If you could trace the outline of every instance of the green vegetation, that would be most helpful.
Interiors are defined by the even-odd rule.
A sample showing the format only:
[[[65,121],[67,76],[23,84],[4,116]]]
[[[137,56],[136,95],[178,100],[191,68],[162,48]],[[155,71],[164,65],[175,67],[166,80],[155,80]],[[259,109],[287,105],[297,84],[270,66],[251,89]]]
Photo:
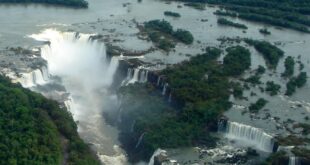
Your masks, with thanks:
[[[258,85],[262,83],[260,80],[261,77],[258,75],[253,75],[249,77],[250,78],[245,79],[245,83],[246,82],[250,83],[254,85]]]
[[[233,22],[224,18],[219,18],[217,21],[218,24],[222,25],[226,25],[242,29],[247,29],[247,26],[243,24]]]
[[[272,68],[276,68],[277,65],[281,57],[283,57],[284,53],[282,50],[277,47],[266,41],[261,41],[249,39],[245,39],[244,41],[248,44],[254,46],[254,47],[257,51],[261,53],[266,61],[267,65],[271,67]]]
[[[230,93],[230,85],[222,67],[216,60],[222,52],[216,48],[207,48],[207,52],[193,57],[188,61],[168,67],[160,73],[164,79],[165,82],[169,83],[173,99],[177,106],[173,108],[162,100],[161,96],[151,84],[135,84],[130,86],[122,87],[120,90],[123,100],[123,107],[128,107],[123,114],[125,121],[135,121],[135,126],[133,132],[128,132],[128,128],[122,129],[122,136],[121,140],[124,147],[129,152],[129,157],[136,161],[140,159],[148,159],[157,148],[161,147],[170,148],[197,145],[197,144],[211,146],[215,145],[215,139],[209,135],[209,131],[216,130],[215,126],[220,115],[232,105],[228,101]],[[139,149],[132,151],[138,139],[144,132],[144,138]],[[130,124],[124,124],[123,127],[125,127]],[[128,142],[128,138],[133,140]]]
[[[233,12],[224,11],[220,10],[216,10],[214,13],[215,15],[224,16],[229,16],[234,18],[237,17],[237,14]]]
[[[295,81],[296,86],[299,88],[303,87],[306,83],[307,81],[307,73],[305,72],[301,72],[297,77]]]
[[[266,35],[270,35],[271,34],[270,30],[269,32],[267,28],[262,28],[264,29],[259,29],[259,32],[262,34]]]
[[[193,2],[189,3],[185,3],[184,6],[188,6],[194,8],[198,10],[205,10],[206,5],[203,3],[196,3]]]
[[[1,76],[0,79],[0,131],[0,164],[9,165],[23,164],[28,165],[35,165],[44,164],[49,165],[62,164],[65,153],[68,157],[66,160],[67,164],[84,165],[98,165],[100,164],[95,155],[90,150],[88,146],[79,138],[77,131],[77,127],[71,115],[65,108],[61,108],[57,102],[49,100],[38,94],[32,92],[27,89],[23,89],[19,84],[12,84],[9,79]]]
[[[256,113],[264,107],[268,102],[268,101],[262,98],[259,98],[256,102],[251,104],[249,107],[250,112],[252,112]]]
[[[277,95],[279,91],[281,88],[281,86],[280,85],[275,83],[272,81],[267,81],[265,91],[270,92],[268,93],[272,96]]]
[[[240,83],[232,83],[233,92],[233,96],[236,98],[242,99],[243,97],[243,88]]]
[[[292,56],[288,56],[285,60],[284,64],[285,66],[285,70],[283,74],[282,72],[282,76],[285,77],[289,77],[293,75],[294,73],[295,62],[293,57]]]
[[[165,11],[164,14],[166,16],[179,17],[180,17],[182,16],[178,13],[169,11]]]
[[[186,44],[192,44],[194,39],[192,35],[189,31],[181,29],[176,29],[178,30],[174,32],[173,35],[175,38]]]
[[[201,2],[221,5],[221,6],[227,10],[233,11],[238,13],[238,18],[239,18],[251,21],[260,22],[292,29],[304,32],[310,32],[308,28],[310,25],[310,20],[308,16],[310,12],[310,3],[306,0],[246,0],[179,0],[177,1],[196,2]]]
[[[158,43],[158,48],[163,49],[161,50],[169,51],[171,49],[175,48],[175,43],[167,39],[160,39]]]
[[[0,0],[0,3],[39,3],[48,4],[59,5],[71,7],[80,8],[87,8],[88,6],[88,2],[84,0]]]
[[[226,49],[227,53],[228,52],[224,59],[223,64],[224,62],[224,69],[227,74],[231,75],[236,76],[240,75],[251,66],[251,55],[248,49],[245,48],[241,46],[234,46],[236,47],[231,47]]]
[[[194,38],[190,32],[186,30],[180,29],[176,29],[178,30],[174,31],[173,28],[170,23],[164,20],[150,20],[152,21],[145,22],[144,25],[144,29],[147,33],[152,42],[154,42],[158,48],[168,51],[173,48],[175,47],[175,42],[178,41],[182,42],[185,44],[192,44],[194,40]]]
[[[265,73],[266,70],[265,67],[264,67],[260,65],[259,65],[256,71],[256,75],[260,75]]]
[[[307,80],[307,73],[305,72],[301,72],[297,77],[293,77],[290,79],[286,85],[287,89],[286,91],[286,95],[291,96],[296,90],[296,88],[300,88],[306,84]]]

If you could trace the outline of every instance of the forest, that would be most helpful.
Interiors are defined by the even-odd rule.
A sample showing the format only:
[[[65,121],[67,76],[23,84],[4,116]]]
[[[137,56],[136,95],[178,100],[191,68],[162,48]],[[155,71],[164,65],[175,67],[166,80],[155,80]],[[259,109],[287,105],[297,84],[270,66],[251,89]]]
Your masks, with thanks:
[[[121,135],[120,138],[123,147],[129,155],[130,161],[135,162],[144,159],[148,159],[156,149],[161,147],[170,148],[190,146],[196,145],[215,146],[216,138],[210,135],[210,132],[217,130],[217,122],[222,113],[230,108],[231,104],[228,100],[230,94],[231,84],[227,78],[240,74],[250,66],[250,56],[249,51],[242,46],[228,48],[227,61],[223,64],[218,63],[217,58],[223,53],[220,49],[212,47],[208,47],[205,53],[193,57],[189,60],[169,67],[158,73],[168,85],[171,93],[172,101],[167,102],[154,84],[150,83],[146,84],[137,84],[121,87],[119,94],[122,99],[122,103],[121,107],[126,107],[126,111],[122,113],[122,124],[120,124]],[[234,68],[240,68],[236,73],[226,72],[230,70]],[[239,63],[244,63],[241,69]],[[138,141],[142,136],[142,143]]]
[[[41,95],[30,91],[30,90],[22,88],[20,84],[12,84],[8,78],[0,76],[0,164],[7,165],[49,165],[62,164],[62,162],[67,162],[67,164],[84,165],[98,165],[100,164],[96,156],[90,149],[88,145],[81,140],[77,132],[77,126],[71,115],[66,109],[61,107],[57,102],[47,99]],[[65,159],[64,155],[68,155]]]

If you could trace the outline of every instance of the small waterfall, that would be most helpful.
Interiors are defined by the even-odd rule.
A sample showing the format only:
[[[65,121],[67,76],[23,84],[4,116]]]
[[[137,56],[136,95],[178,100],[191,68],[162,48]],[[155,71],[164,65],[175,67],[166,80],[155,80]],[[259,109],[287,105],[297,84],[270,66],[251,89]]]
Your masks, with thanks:
[[[117,119],[120,124],[122,121],[122,111],[123,109],[121,107],[119,108],[118,119]]]
[[[146,72],[145,70],[141,70],[139,74],[140,75],[139,78],[139,82],[144,82],[145,78],[146,74],[145,76]]]
[[[34,84],[36,84],[40,85],[45,83],[45,81],[43,77],[43,75],[41,71],[42,70],[37,69],[32,72],[33,76],[33,80]]]
[[[148,70],[141,69],[140,67],[136,68],[133,68],[135,69],[129,68],[128,68],[127,72],[127,76],[125,80],[122,83],[122,85],[126,85],[138,82],[140,83],[144,83],[147,82],[148,76]]]
[[[44,77],[44,73],[39,69],[36,69],[31,72],[27,73],[23,73],[21,74],[22,76],[16,80],[19,82],[20,82],[23,87],[28,88],[33,87],[37,85],[42,85],[46,83],[46,81]]]
[[[139,71],[140,69],[139,68],[135,68],[134,71],[133,77],[129,80],[128,84],[137,82],[138,80],[139,75]]]
[[[240,123],[227,121],[226,132],[226,136],[230,139],[235,139],[255,146],[259,149],[268,152],[272,152],[273,150],[274,144],[274,140],[272,136],[270,135],[269,135],[260,129],[247,125],[242,124]]]
[[[165,83],[165,84],[162,91],[162,95],[165,96],[166,94],[166,90],[168,86],[168,83]]]
[[[132,68],[128,68],[127,74],[127,78],[126,78],[128,81],[132,78],[133,74],[133,69]]]
[[[218,132],[225,132],[226,122],[226,120],[219,120],[218,123]]]
[[[159,86],[161,81],[161,77],[159,75],[157,81],[157,86]]]
[[[141,134],[136,145],[135,144],[135,148],[138,148],[142,141],[145,134],[145,132]]]
[[[44,80],[47,81],[49,80],[49,75],[48,70],[46,66],[43,66],[41,69],[42,75]]]
[[[294,156],[290,156],[289,159],[289,165],[299,165],[300,164],[299,159],[299,158]]]
[[[140,71],[139,82],[143,83],[147,82],[148,78],[148,70],[142,70]]]
[[[146,69],[145,74],[143,81],[145,84],[148,80],[148,69],[147,71]]]
[[[166,154],[166,151],[159,148],[159,149],[156,150],[150,159],[149,163],[147,164],[150,165],[154,165],[154,161],[155,157],[161,154]]]

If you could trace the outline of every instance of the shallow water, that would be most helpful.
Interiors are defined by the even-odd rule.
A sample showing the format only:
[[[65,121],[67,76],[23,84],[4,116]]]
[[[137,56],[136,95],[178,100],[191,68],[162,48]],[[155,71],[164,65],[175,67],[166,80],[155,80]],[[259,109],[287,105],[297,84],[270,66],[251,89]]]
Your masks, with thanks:
[[[70,9],[61,7],[38,5],[0,5],[0,48],[4,48],[8,46],[14,46],[31,47],[43,44],[28,36],[31,34],[38,34],[49,28],[54,28],[60,31],[72,30],[90,34],[102,34],[106,38],[121,40],[113,43],[127,49],[134,50],[145,50],[151,47],[152,43],[138,39],[136,35],[139,32],[132,20],[134,19],[140,23],[153,19],[166,19],[176,28],[183,28],[192,32],[195,38],[195,44],[188,46],[182,44],[178,44],[175,51],[168,53],[157,51],[146,54],[143,61],[153,63],[173,64],[188,59],[190,54],[194,54],[201,53],[206,46],[214,46],[219,44],[218,38],[223,36],[230,37],[244,37],[267,40],[273,43],[279,41],[283,43],[279,47],[285,51],[285,56],[291,55],[297,59],[297,55],[301,55],[301,60],[305,65],[304,71],[310,72],[309,57],[310,47],[310,35],[286,29],[281,30],[272,26],[234,19],[237,22],[246,24],[248,28],[244,34],[241,29],[217,25],[217,16],[212,14],[218,8],[214,7],[208,7],[203,11],[193,9],[185,6],[178,8],[181,3],[174,2],[170,4],[155,0],[143,0],[140,4],[135,0],[121,0],[117,1],[109,0],[89,0],[89,9],[85,10]],[[310,113],[310,101],[309,97],[310,89],[310,85],[309,81],[303,89],[298,89],[296,94],[291,97],[282,96],[285,91],[285,80],[279,76],[283,70],[284,57],[280,62],[275,72],[270,71],[262,77],[262,81],[272,80],[283,85],[279,96],[271,97],[264,93],[259,92],[258,88],[251,88],[258,96],[249,97],[250,101],[233,100],[235,104],[247,107],[250,102],[254,102],[257,98],[263,97],[270,101],[265,108],[269,110],[271,117],[280,117],[280,124],[290,118],[296,121],[307,122],[302,119]],[[88,142],[92,142],[95,149],[98,151],[111,156],[122,157],[117,147],[118,143],[117,138],[117,130],[107,125],[102,118],[101,111],[95,111],[92,116],[85,118],[78,118],[78,120],[85,122],[85,126],[79,126],[79,131],[82,137]],[[231,120],[258,127],[271,134],[287,134],[286,129],[278,129],[279,122],[277,122],[272,118],[266,120],[250,118],[250,113],[242,114],[243,109],[235,106],[225,114]],[[97,105],[109,109],[116,105],[106,106],[105,102],[113,102],[115,98],[113,95],[106,95],[104,91],[98,93],[91,91],[93,99],[82,97],[81,91],[76,91],[76,87],[82,84],[67,80],[67,84],[63,84],[69,92],[76,93],[74,100],[85,109],[85,107],[92,107],[95,101]],[[252,53],[252,65],[251,69],[255,69],[259,65],[265,66],[264,60],[253,48],[249,48]],[[93,136],[88,132],[91,128],[95,128],[104,132],[109,132],[108,140],[104,137]],[[181,13],[181,18],[164,17],[163,12],[168,10]],[[271,32],[270,36],[261,35],[258,30],[263,27],[268,27]],[[258,113],[261,118],[265,116],[265,111]],[[51,74],[62,75],[61,71],[56,73],[52,71]],[[81,107],[71,107],[73,112]],[[201,19],[208,19],[208,22],[201,22]],[[250,96],[250,90],[244,94]],[[94,126],[86,122],[93,121]],[[128,2],[131,4],[124,6],[122,5]],[[297,104],[302,104],[302,107],[297,107]],[[104,150],[97,149],[101,147],[106,149]],[[273,72],[272,76],[267,75]],[[58,61],[54,62],[58,65]]]

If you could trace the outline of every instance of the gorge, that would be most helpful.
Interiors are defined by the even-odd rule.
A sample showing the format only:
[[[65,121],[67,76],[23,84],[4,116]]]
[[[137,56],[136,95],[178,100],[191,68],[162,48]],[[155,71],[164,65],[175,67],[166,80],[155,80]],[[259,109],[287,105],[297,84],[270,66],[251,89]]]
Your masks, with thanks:
[[[206,5],[206,10],[198,10],[183,2],[165,2],[153,0],[138,1],[134,0],[109,1],[89,0],[89,8],[81,10],[30,4],[26,6],[20,5],[0,5],[0,18],[3,28],[0,29],[0,73],[9,77],[13,83],[20,83],[23,87],[56,101],[58,106],[68,110],[76,123],[79,136],[92,150],[101,164],[114,165],[147,164],[151,165],[166,164],[275,164],[307,164],[309,160],[309,126],[310,102],[308,98],[310,90],[307,74],[302,86],[296,80],[302,72],[309,73],[310,69],[308,64],[310,59],[307,55],[310,50],[308,34],[264,24],[250,22],[243,19],[220,15],[215,15],[216,11],[222,10],[220,6]],[[146,23],[157,19],[167,21],[174,29],[169,35],[158,30],[144,28]],[[217,20],[223,17],[248,27],[245,31],[216,23]],[[183,29],[188,31],[191,37],[191,43],[185,44],[173,37]],[[287,66],[285,60],[289,55],[295,64],[292,68],[292,75],[282,76]],[[165,11],[180,13],[180,17],[166,17]],[[240,61],[230,63],[224,60],[234,60],[247,53],[249,58],[244,58]],[[291,96],[286,95],[286,89],[290,87],[289,82],[295,87]],[[271,35],[262,35],[258,29],[268,29]],[[166,46],[171,43],[175,44],[168,51],[159,47]],[[263,105],[259,105],[261,97],[267,102]],[[228,54],[237,57],[227,59]],[[249,109],[253,106],[257,106],[255,111]],[[236,69],[239,75],[233,75]]]

